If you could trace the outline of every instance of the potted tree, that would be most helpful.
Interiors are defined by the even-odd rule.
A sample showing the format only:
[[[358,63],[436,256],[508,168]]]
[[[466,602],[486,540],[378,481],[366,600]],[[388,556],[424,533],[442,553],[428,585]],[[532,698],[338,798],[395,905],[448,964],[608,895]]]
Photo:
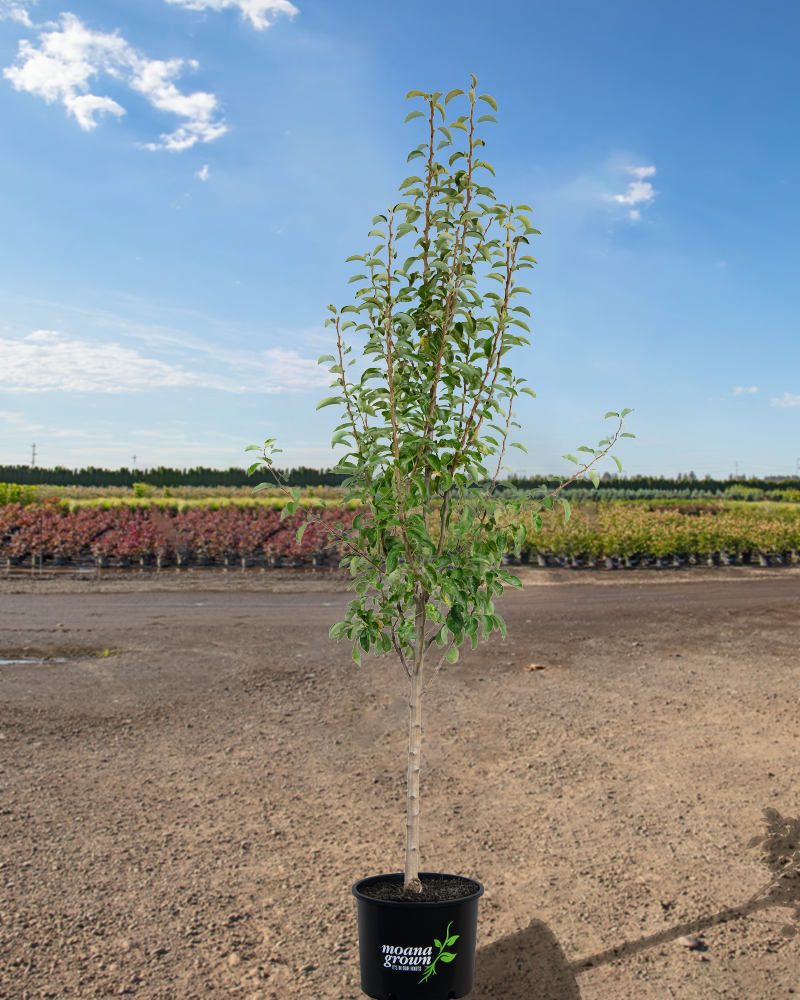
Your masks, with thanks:
[[[359,264],[353,305],[328,306],[335,347],[318,361],[329,365],[335,392],[316,407],[338,406],[343,414],[331,442],[348,448],[336,471],[347,473],[345,503],[357,501],[360,510],[351,523],[327,522],[329,545],[342,551],[356,591],[344,619],[331,627],[331,637],[350,641],[355,662],[370,653],[394,655],[409,687],[405,870],[363,878],[352,887],[357,900],[362,990],[373,998],[457,998],[471,992],[480,883],[467,876],[420,871],[420,766],[423,698],[444,662],[456,663],[461,647],[506,628],[493,603],[506,586],[522,587],[500,561],[509,550],[518,556],[526,538],[525,518],[539,531],[543,514],[560,504],[567,519],[570,504],[559,494],[566,482],[525,492],[499,479],[507,447],[527,449],[512,438],[518,397],[536,394],[508,365],[508,351],[529,343],[521,272],[537,263],[527,251],[533,229],[527,205],[501,204],[483,178],[495,171],[483,156],[479,127],[498,120],[480,109],[479,102],[496,112],[494,98],[476,95],[474,75],[470,89],[439,93],[409,92],[425,106],[405,118],[423,122],[426,137],[407,157],[423,168],[400,183],[401,201],[372,219],[371,247],[347,260]],[[605,415],[619,419],[614,433],[593,449],[582,445],[586,464],[573,454],[563,456],[579,468],[568,482],[585,475],[597,486],[596,464],[622,435],[626,410]],[[301,508],[301,490],[287,488],[274,468],[275,438],[247,449],[261,454],[248,473],[267,468],[289,496],[280,518],[294,516]],[[311,500],[297,540],[310,524],[323,522]],[[447,121],[449,104],[462,97],[466,112]],[[360,345],[360,360],[348,338]],[[255,490],[275,487],[264,481]]]

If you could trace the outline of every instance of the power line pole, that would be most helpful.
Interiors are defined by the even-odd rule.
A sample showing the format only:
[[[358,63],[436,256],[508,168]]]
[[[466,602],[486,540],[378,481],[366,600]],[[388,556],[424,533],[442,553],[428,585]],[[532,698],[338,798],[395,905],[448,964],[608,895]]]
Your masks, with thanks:
[[[31,468],[35,467],[36,461],[36,447],[35,442],[32,446],[32,451]]]

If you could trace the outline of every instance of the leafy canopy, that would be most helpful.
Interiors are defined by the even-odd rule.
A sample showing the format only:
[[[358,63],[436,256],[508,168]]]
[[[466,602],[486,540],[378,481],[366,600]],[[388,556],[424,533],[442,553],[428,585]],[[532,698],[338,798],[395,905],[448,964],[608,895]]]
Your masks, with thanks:
[[[338,523],[329,537],[331,545],[344,543],[356,594],[344,619],[331,628],[331,636],[352,641],[355,661],[365,653],[397,652],[408,676],[434,642],[451,663],[458,659],[458,647],[506,627],[492,603],[506,585],[522,586],[500,563],[503,553],[521,548],[527,534],[520,515],[531,511],[535,531],[541,527],[543,514],[559,503],[568,519],[569,505],[556,488],[522,492],[498,482],[507,448],[527,449],[514,439],[516,401],[521,394],[537,395],[509,366],[508,352],[528,343],[530,312],[521,302],[531,291],[521,282],[537,262],[529,252],[529,238],[540,234],[531,221],[531,207],[501,203],[490,185],[495,169],[484,158],[479,128],[498,122],[482,105],[497,111],[494,97],[476,94],[474,75],[470,91],[452,90],[446,95],[412,90],[406,99],[419,99],[424,109],[411,111],[405,121],[418,120],[426,137],[407,156],[420,170],[400,183],[401,200],[372,219],[368,249],[347,259],[357,265],[353,303],[328,307],[336,348],[318,361],[329,366],[334,392],[316,407],[338,406],[342,415],[331,442],[348,448],[337,469],[347,473],[345,502],[357,499],[363,506],[350,531]],[[622,433],[624,410],[615,434],[600,441],[596,450],[582,445],[586,463],[571,453],[563,457],[581,467],[570,480],[586,474],[597,487],[595,465]],[[253,447],[262,457],[249,471],[272,464],[274,439]],[[300,504],[299,490],[283,512],[293,514]],[[455,116],[450,103],[460,98],[465,113]]]

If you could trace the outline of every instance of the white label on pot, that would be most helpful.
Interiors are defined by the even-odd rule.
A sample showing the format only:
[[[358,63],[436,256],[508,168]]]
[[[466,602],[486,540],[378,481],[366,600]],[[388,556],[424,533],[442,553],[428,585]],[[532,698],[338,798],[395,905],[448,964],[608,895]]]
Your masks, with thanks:
[[[394,971],[424,972],[420,982],[425,982],[437,973],[437,963],[451,963],[456,957],[456,953],[445,950],[459,939],[459,935],[450,935],[451,921],[448,925],[444,940],[434,939],[434,945],[438,950],[437,956],[433,956],[433,950],[431,946],[423,947],[382,945],[383,966]]]
[[[398,971],[418,972],[423,971],[423,967],[431,964],[432,958],[432,947],[422,947],[383,945],[382,950],[384,967]]]

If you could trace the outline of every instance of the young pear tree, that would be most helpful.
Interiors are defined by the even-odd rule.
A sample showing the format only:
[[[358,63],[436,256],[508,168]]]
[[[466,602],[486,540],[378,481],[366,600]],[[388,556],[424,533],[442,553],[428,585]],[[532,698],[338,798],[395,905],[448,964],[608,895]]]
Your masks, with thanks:
[[[537,394],[509,366],[508,352],[527,344],[529,310],[520,301],[531,292],[519,280],[537,263],[529,251],[529,237],[540,234],[531,221],[531,207],[499,202],[489,182],[495,169],[484,159],[480,128],[495,122],[496,102],[490,95],[476,96],[476,77],[470,89],[441,93],[409,92],[425,109],[410,111],[405,121],[420,120],[426,138],[409,153],[408,162],[423,168],[400,183],[401,201],[372,219],[371,248],[347,259],[359,265],[352,304],[328,306],[335,350],[318,361],[330,365],[335,392],[316,407],[338,406],[342,415],[331,442],[348,448],[337,469],[347,474],[345,503],[356,500],[360,507],[350,530],[337,521],[329,534],[330,545],[344,546],[356,596],[330,635],[352,642],[355,662],[370,653],[395,655],[409,685],[405,891],[420,892],[420,762],[423,697],[444,662],[455,663],[465,641],[474,649],[481,638],[507,630],[493,603],[507,585],[520,588],[521,582],[502,566],[502,556],[525,545],[527,521],[536,531],[559,504],[568,519],[570,506],[560,491],[580,476],[598,484],[596,465],[622,436],[627,410],[605,414],[616,419],[615,430],[594,448],[582,446],[585,463],[572,453],[563,456],[579,468],[569,480],[524,493],[499,480],[507,448],[526,449],[513,438],[517,397]],[[266,467],[280,483],[273,465],[275,438],[248,448],[261,453],[249,474]],[[289,490],[283,516],[295,514],[301,505],[300,490]],[[465,113],[453,117],[447,110],[460,97]],[[318,516],[309,508],[308,522]]]

